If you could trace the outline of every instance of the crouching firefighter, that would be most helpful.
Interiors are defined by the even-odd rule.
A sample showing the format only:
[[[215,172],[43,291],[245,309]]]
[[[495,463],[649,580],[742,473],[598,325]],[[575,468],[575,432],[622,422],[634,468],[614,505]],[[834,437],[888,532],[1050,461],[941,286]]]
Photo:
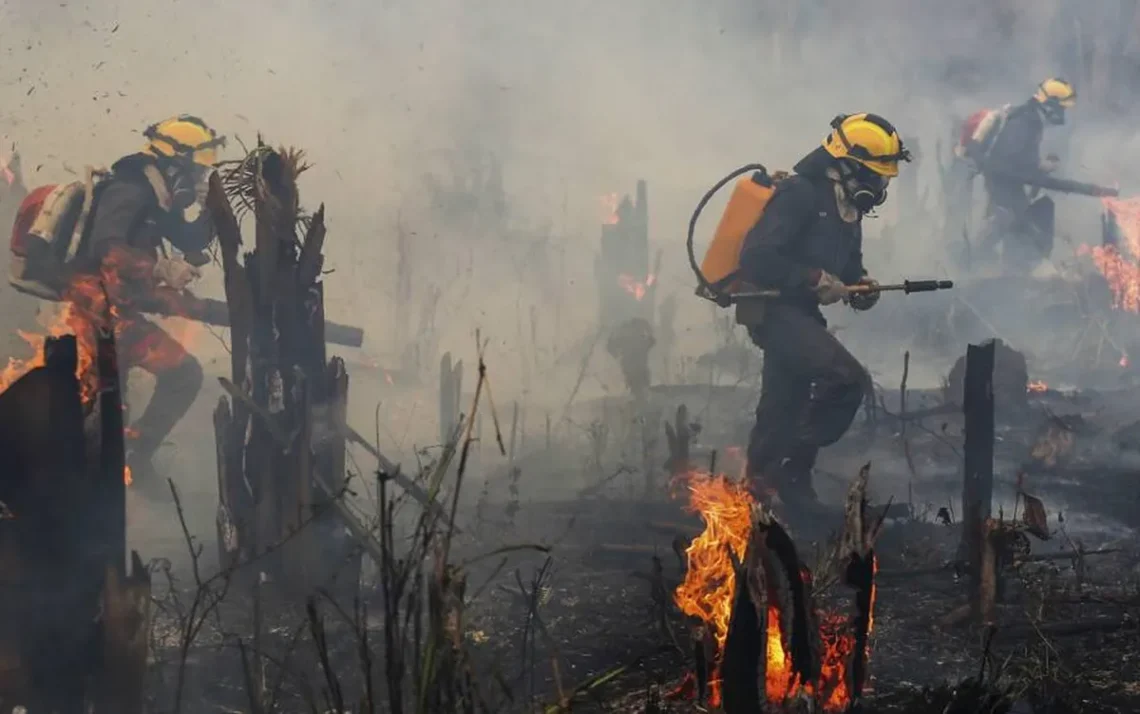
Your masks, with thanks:
[[[737,303],[737,321],[746,325],[753,341],[764,350],[762,391],[748,445],[748,473],[759,490],[774,489],[788,506],[812,504],[816,499],[811,479],[818,450],[837,441],[847,431],[867,392],[870,377],[855,357],[829,331],[819,307],[845,301],[853,310],[869,310],[879,301],[878,291],[850,291],[849,285],[877,286],[863,266],[861,219],[885,201],[889,179],[898,175],[898,164],[911,159],[893,125],[875,114],[838,116],[822,145],[799,161],[791,174],[770,178],[760,165],[742,168],[761,170],[738,182],[699,273],[703,288],[721,295],[764,291],[765,300]]]
[[[137,481],[153,471],[152,457],[193,403],[204,379],[201,366],[176,339],[141,314],[149,306],[164,305],[163,314],[187,314],[178,304],[191,298],[182,291],[200,275],[199,268],[209,261],[204,253],[213,239],[213,223],[203,207],[211,173],[224,139],[199,118],[183,115],[155,124],[145,131],[146,144],[140,152],[120,158],[107,172],[88,169],[85,181],[34,189],[20,206],[12,232],[10,282],[17,289],[44,299],[66,301],[90,324],[101,325],[110,300],[122,374],[137,366],[156,377],[152,399],[128,430],[128,462]],[[181,258],[168,255],[164,239],[181,253]]]

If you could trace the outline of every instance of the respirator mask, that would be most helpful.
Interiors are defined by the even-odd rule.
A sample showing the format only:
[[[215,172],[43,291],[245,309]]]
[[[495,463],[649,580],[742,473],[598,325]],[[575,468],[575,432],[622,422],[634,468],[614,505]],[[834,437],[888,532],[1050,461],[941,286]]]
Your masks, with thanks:
[[[195,163],[191,160],[180,157],[166,162],[162,168],[171,196],[171,206],[165,231],[168,240],[182,253],[194,253],[204,251],[212,242],[214,235],[214,226],[205,205],[210,179],[214,169]]]
[[[1045,121],[1052,126],[1061,126],[1065,124],[1066,118],[1065,108],[1059,101],[1054,98],[1050,98],[1046,101],[1039,104],[1040,110]]]
[[[885,202],[890,179],[871,170],[858,162],[846,160],[840,162],[840,168],[843,187],[849,200],[861,214],[866,215]]]

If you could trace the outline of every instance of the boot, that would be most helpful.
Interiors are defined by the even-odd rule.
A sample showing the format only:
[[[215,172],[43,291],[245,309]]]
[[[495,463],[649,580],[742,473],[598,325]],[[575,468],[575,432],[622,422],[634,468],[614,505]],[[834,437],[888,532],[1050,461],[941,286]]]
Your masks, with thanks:
[[[806,446],[798,446],[780,461],[776,482],[777,491],[781,501],[791,510],[816,509],[819,505],[819,500],[813,485],[812,473],[818,449]]]

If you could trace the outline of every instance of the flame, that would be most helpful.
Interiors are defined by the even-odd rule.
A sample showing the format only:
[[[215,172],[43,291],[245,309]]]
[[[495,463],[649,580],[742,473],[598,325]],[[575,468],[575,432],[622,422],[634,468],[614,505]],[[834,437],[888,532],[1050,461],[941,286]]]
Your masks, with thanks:
[[[1121,239],[1121,245],[1081,246],[1077,254],[1090,256],[1094,264],[1106,280],[1113,295],[1113,306],[1118,309],[1140,314],[1140,216],[1140,197],[1127,199],[1107,198],[1102,199],[1103,207],[1115,220]]]
[[[719,667],[727,637],[736,585],[730,550],[738,559],[743,559],[751,531],[754,498],[743,484],[724,476],[692,471],[680,477],[688,492],[688,509],[699,513],[705,525],[703,532],[693,540],[686,550],[687,569],[684,580],[674,592],[675,603],[684,614],[697,618],[710,628],[716,645],[714,664],[709,677],[710,705],[719,707],[721,682]],[[819,682],[802,683],[793,675],[789,653],[785,647],[779,605],[770,601],[768,605],[766,636],[766,671],[765,694],[770,703],[780,703],[800,691],[819,699],[825,712],[844,712],[852,700],[848,680],[849,661],[854,650],[854,640],[847,617],[836,613],[824,613],[820,615],[821,675]],[[673,696],[691,696],[693,680],[687,676]],[[867,634],[873,630],[873,611],[876,592],[872,585],[871,597],[872,611]],[[811,574],[805,567],[800,576],[810,583]]]
[[[1027,392],[1032,393],[1042,393],[1047,392],[1049,388],[1047,383],[1039,380],[1032,380],[1027,385]]]
[[[70,304],[58,305],[53,315],[44,320],[44,333],[40,334],[17,331],[17,333],[31,348],[33,356],[27,359],[10,357],[6,366],[0,370],[0,391],[4,391],[13,383],[33,369],[44,366],[43,348],[47,338],[75,335],[77,339],[78,357],[76,375],[81,385],[81,397],[84,404],[88,404],[93,398],[96,390],[94,363],[96,348],[94,338],[87,328],[87,323],[79,312]]]
[[[600,201],[602,212],[602,225],[617,225],[620,219],[617,212],[619,201],[617,193],[611,193],[600,196]]]
[[[647,275],[644,281],[639,281],[631,275],[622,273],[618,277],[618,282],[621,287],[638,301],[643,300],[656,281],[656,276],[652,274]]]
[[[700,619],[711,628],[716,644],[715,667],[710,675],[710,701],[715,707],[720,701],[719,661],[724,649],[735,591],[735,576],[729,548],[738,559],[743,559],[751,528],[753,498],[743,485],[729,480],[726,476],[695,472],[684,476],[689,494],[689,509],[699,513],[705,525],[704,531],[692,541],[686,551],[687,568],[684,581],[675,590],[674,601],[684,614]]]
[[[130,466],[124,466],[124,485],[128,486],[132,485],[133,481],[132,476],[132,472]]]
[[[153,288],[153,260],[145,254],[125,246],[115,246],[108,252],[98,273],[76,275],[62,291],[63,300],[55,307],[54,314],[46,320],[42,334],[19,333],[33,350],[33,356],[27,359],[9,358],[7,366],[0,371],[0,392],[31,370],[44,365],[43,346],[47,337],[74,335],[77,342],[78,360],[76,374],[80,382],[82,403],[89,405],[97,394],[98,378],[96,366],[97,336],[108,314],[113,318],[115,336],[119,337],[135,323],[130,316],[132,303],[126,283],[150,287],[150,297],[161,301],[168,312],[186,314],[181,293]],[[146,354],[139,355],[155,364],[175,363],[182,355],[164,355],[162,344],[150,345],[145,342],[137,347]],[[199,324],[175,319],[169,324],[179,342],[189,341],[204,328]]]

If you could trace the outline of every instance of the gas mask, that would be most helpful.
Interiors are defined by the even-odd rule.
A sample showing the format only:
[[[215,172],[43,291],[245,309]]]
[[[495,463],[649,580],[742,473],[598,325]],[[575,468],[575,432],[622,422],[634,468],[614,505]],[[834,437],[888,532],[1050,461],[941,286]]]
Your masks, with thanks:
[[[184,253],[194,253],[204,251],[214,239],[214,226],[204,205],[213,169],[180,158],[168,162],[162,167],[171,196],[171,206],[164,229],[167,238],[176,248]]]
[[[890,178],[883,176],[869,169],[860,163],[852,161],[841,161],[840,165],[843,186],[849,200],[861,214],[866,215],[885,202]]]
[[[1045,121],[1049,124],[1055,126],[1061,126],[1065,124],[1066,117],[1065,112],[1065,108],[1060,102],[1053,98],[1039,104],[1040,110]]]

